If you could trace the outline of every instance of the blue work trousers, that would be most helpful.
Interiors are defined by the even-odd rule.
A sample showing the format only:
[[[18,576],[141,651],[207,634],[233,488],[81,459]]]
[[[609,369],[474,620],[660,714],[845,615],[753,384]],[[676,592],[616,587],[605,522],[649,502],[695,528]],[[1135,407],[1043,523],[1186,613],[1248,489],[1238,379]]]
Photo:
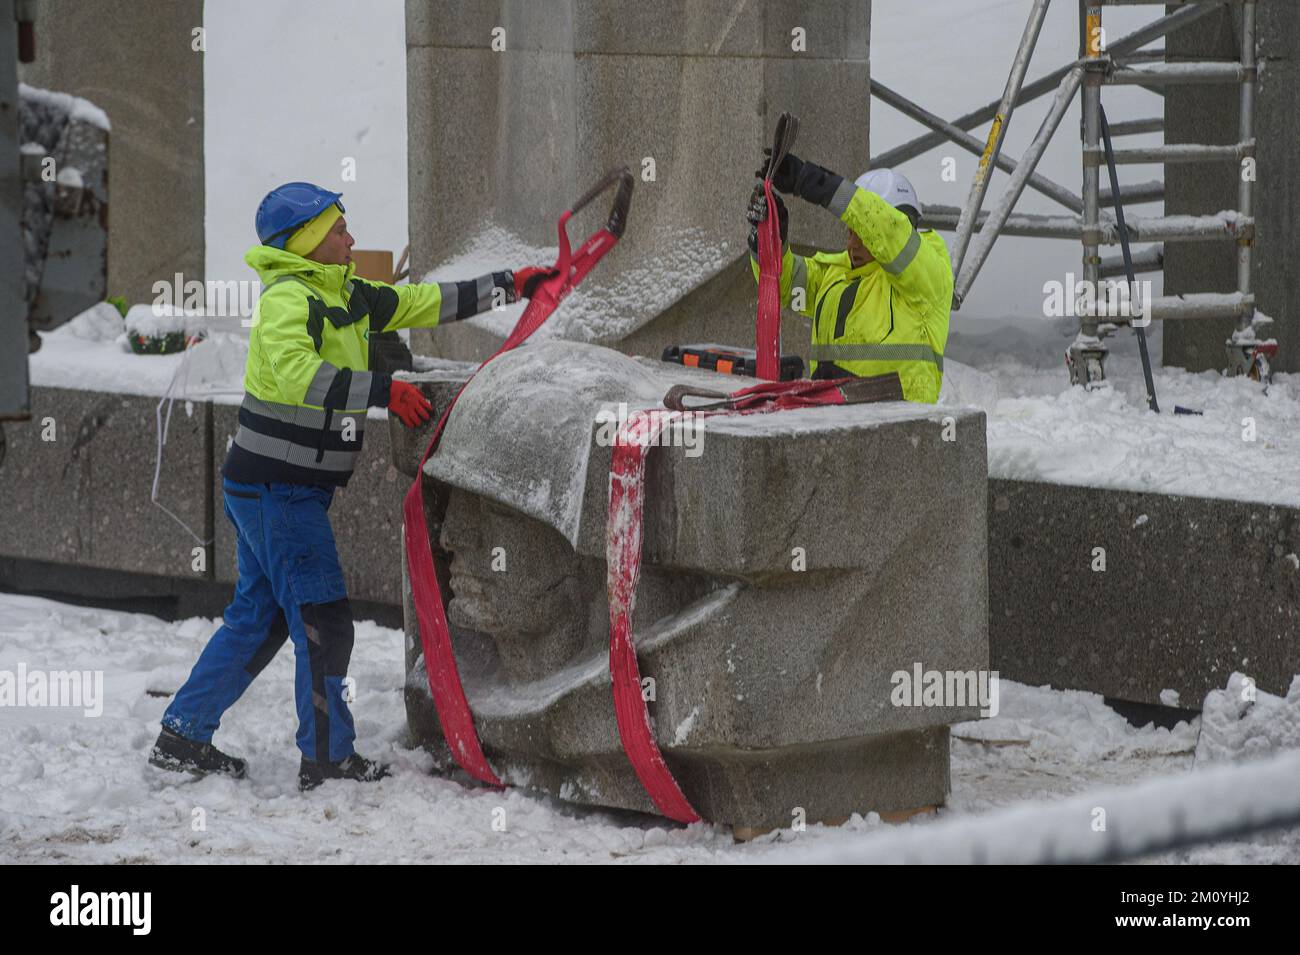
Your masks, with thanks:
[[[336,762],[352,755],[355,732],[347,701],[346,677],[354,639],[353,621],[328,513],[334,491],[329,487],[287,484],[247,484],[224,480],[224,509],[237,534],[238,581],[234,598],[225,611],[223,624],[207,643],[184,686],[178,692],[163,717],[162,725],[191,740],[210,742],[224,712],[233,705],[289,637],[293,640],[296,662],[295,694],[298,719],[297,744],[303,755],[311,760]]]

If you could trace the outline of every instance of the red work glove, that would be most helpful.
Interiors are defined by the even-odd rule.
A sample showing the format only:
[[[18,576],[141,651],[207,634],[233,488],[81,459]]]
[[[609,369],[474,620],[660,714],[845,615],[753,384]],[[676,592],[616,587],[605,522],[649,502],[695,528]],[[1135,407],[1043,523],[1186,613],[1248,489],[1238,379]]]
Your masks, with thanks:
[[[513,271],[514,284],[516,299],[531,298],[541,283],[555,277],[559,274],[558,270],[538,267],[525,267]]]
[[[391,383],[389,409],[409,428],[413,429],[428,421],[433,407],[416,386],[404,381],[394,379]]]

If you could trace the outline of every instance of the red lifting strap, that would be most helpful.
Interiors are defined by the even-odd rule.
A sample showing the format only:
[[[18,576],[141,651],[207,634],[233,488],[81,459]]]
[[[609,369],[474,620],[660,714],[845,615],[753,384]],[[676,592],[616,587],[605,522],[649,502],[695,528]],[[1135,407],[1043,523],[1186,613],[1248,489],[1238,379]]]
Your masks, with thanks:
[[[758,229],[759,266],[756,347],[756,365],[757,377],[771,381],[779,380],[780,298],[780,282],[782,267],[782,251],[776,207],[770,179],[764,179],[763,187],[769,213]]]
[[[794,141],[798,128],[798,120],[789,113],[782,113],[778,119],[770,158],[762,184],[768,215],[758,226],[758,255],[759,269],[756,332],[756,373],[758,378],[773,381],[780,380],[780,284],[783,256],[776,202],[773,192],[772,178]]]
[[[660,814],[684,824],[701,820],[680,789],[655,742],[646,700],[643,694],[632,634],[632,621],[641,560],[645,460],[651,443],[668,422],[684,417],[681,412],[634,412],[620,429],[612,453],[609,492],[606,549],[610,626],[609,660],[617,723],[623,748],[648,795]]]
[[[689,414],[701,417],[718,414],[751,414],[801,407],[846,404],[845,379],[821,381],[766,382],[732,393],[726,409],[695,412],[670,411],[633,412],[618,433],[611,461],[606,545],[607,577],[610,606],[610,665],[617,723],[623,748],[648,795],[660,814],[684,824],[702,819],[689,802],[668,767],[656,743],[647,704],[642,690],[632,633],[632,621],[641,560],[645,461],[650,447],[663,429],[674,425]]]
[[[425,463],[436,449],[451,412],[468,380],[443,412],[421,461],[415,478],[404,499],[404,534],[409,576],[431,693],[445,738],[456,761],[473,777],[493,786],[503,785],[484,755],[462,685],[450,639],[442,595],[436,577],[431,543],[425,518],[422,475]],[[625,167],[610,173],[558,219],[559,256],[554,266],[555,275],[540,284],[511,334],[497,351],[478,367],[475,374],[501,354],[518,346],[540,327],[565,297],[571,292],[623,235],[634,179]],[[566,230],[567,221],[597,196],[617,184],[618,189],[609,219],[572,254]]]

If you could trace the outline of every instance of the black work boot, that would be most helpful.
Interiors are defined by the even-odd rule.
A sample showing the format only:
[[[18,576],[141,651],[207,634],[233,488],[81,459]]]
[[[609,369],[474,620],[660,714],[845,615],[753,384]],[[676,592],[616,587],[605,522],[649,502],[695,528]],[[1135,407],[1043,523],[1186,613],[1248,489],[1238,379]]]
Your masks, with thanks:
[[[245,778],[248,773],[245,761],[221,752],[210,743],[202,743],[185,738],[167,728],[163,728],[150,754],[148,761],[153,766],[167,770],[205,775],[216,773],[225,774],[237,779]]]
[[[356,753],[336,763],[320,762],[302,757],[299,773],[299,789],[304,792],[315,788],[327,779],[347,779],[366,782],[377,781],[390,775],[389,766],[363,757]]]

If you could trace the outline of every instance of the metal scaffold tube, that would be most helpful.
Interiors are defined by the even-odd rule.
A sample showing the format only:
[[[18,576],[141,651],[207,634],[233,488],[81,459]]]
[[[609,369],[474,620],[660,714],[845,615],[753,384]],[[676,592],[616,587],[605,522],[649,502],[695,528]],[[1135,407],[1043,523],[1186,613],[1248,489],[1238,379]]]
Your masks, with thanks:
[[[909,117],[941,133],[955,144],[978,156],[984,155],[986,146],[973,136],[949,123],[876,80],[871,80],[872,95]],[[1075,212],[1082,211],[1081,199],[1069,189],[1035,172],[1028,182],[1028,186]],[[991,160],[1000,169],[1008,173],[1014,173],[1017,163],[997,153]]]
[[[1055,131],[1058,127],[1079,87],[1084,72],[1076,64],[1062,79],[1048,113],[997,203],[990,211],[988,219],[971,247],[955,284],[953,308],[959,308],[987,257],[995,240],[1002,229]]]
[[[1240,88],[1239,142],[1248,143],[1254,139],[1254,100],[1256,69],[1256,2],[1248,0],[1242,6],[1242,36],[1241,63],[1244,73]],[[1242,236],[1237,242],[1237,285],[1239,294],[1245,297],[1251,294],[1251,269],[1253,236]],[[1239,168],[1238,211],[1243,217],[1251,217],[1253,213],[1253,193],[1254,175],[1246,175],[1245,169]],[[1253,319],[1253,309],[1243,314],[1239,322],[1239,329],[1248,329]]]
[[[1106,67],[1102,46],[1101,6],[1088,3],[1084,8],[1084,29],[1083,42],[1086,68],[1081,99],[1084,156],[1083,169],[1083,240],[1082,259],[1083,281],[1095,292],[1100,276],[1100,170],[1095,158],[1089,162],[1089,154],[1096,158],[1100,151],[1101,130],[1100,121],[1100,93]],[[1081,328],[1081,338],[1097,338],[1097,321],[1085,318]]]
[[[986,194],[991,174],[991,166],[998,158],[1006,132],[1049,6],[1051,0],[1035,0],[1021,38],[998,109],[994,116],[984,151],[977,166],[968,197],[958,222],[951,255],[954,271],[960,271],[979,212]]]
[[[1133,54],[1149,43],[1199,20],[1219,9],[1218,3],[1206,3],[1184,7],[1134,31],[1107,45],[1113,55]],[[870,167],[897,166],[942,144],[947,137],[941,132],[930,132],[870,159]],[[1076,64],[1070,63],[1024,85],[1014,102],[1017,107],[1052,92]],[[951,121],[951,125],[961,130],[973,129],[994,118],[1000,102],[996,100]]]

